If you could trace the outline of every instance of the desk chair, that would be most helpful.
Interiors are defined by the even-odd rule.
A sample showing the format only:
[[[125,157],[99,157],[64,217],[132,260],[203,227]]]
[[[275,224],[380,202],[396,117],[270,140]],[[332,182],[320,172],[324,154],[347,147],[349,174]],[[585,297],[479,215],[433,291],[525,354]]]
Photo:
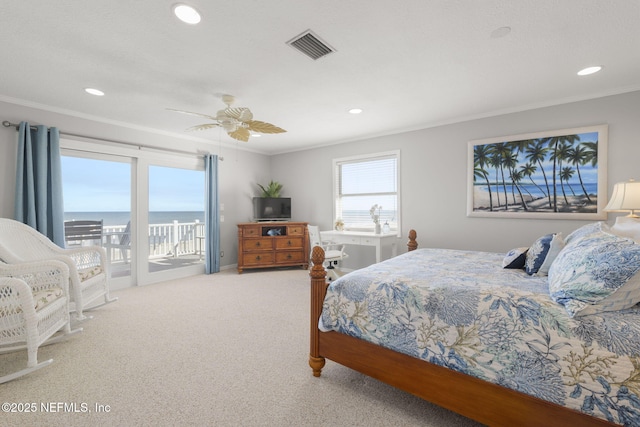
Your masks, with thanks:
[[[333,281],[345,274],[340,269],[336,267],[340,261],[347,258],[348,254],[344,250],[346,246],[330,242],[321,242],[319,227],[309,225],[308,228],[311,253],[313,252],[313,247],[318,246],[322,247],[325,252],[325,262],[328,264],[326,268],[327,270],[327,281]]]

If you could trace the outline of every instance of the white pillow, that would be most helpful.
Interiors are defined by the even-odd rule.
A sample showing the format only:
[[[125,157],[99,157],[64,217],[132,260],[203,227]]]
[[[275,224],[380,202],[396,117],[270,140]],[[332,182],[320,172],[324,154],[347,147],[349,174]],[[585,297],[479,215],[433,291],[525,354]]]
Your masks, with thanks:
[[[631,239],[614,235],[606,231],[606,225],[602,224],[601,230],[573,240],[564,248],[554,261],[548,274],[549,292],[553,300],[564,305],[570,316],[586,315],[600,312],[621,310],[631,307],[640,302],[640,246]]]

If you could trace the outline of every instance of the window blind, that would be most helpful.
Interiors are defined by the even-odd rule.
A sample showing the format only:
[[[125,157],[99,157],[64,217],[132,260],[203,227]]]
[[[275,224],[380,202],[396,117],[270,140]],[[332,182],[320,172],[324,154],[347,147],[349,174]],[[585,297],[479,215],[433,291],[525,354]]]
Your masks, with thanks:
[[[399,216],[398,207],[398,154],[390,154],[340,160],[335,161],[335,175],[336,218],[342,219],[347,229],[373,229],[374,225],[370,210],[373,205],[382,206],[375,213],[380,215],[380,224],[388,223],[392,229],[397,229]]]

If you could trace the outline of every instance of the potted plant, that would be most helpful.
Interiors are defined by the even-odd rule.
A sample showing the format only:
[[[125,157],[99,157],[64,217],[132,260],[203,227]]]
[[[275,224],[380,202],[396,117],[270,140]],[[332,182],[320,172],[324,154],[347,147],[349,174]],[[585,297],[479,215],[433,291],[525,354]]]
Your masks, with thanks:
[[[272,180],[270,182],[267,187],[262,186],[264,185],[258,184],[262,191],[262,197],[265,198],[276,198],[280,197],[280,192],[283,186],[279,183]]]

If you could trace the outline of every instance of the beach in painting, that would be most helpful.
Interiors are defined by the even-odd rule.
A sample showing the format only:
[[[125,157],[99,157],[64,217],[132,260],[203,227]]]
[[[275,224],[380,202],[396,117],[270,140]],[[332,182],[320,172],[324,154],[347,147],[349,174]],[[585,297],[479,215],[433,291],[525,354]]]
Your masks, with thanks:
[[[505,195],[503,189],[497,192],[495,187],[492,186],[493,212],[520,212],[551,213],[555,212],[550,203],[549,197],[538,192],[523,193],[522,198],[526,204],[528,209],[524,208],[520,195],[517,192],[513,193],[510,185],[507,185],[507,193],[508,207],[505,208],[504,203]],[[584,194],[567,192],[566,197],[560,192],[556,195],[558,208],[557,212],[566,213],[597,213],[597,195],[594,190],[588,197]],[[475,185],[474,188],[473,210],[477,212],[489,212],[491,207],[489,192],[486,186]],[[497,207],[497,199],[499,198],[501,206]],[[553,201],[553,193],[550,200]]]

